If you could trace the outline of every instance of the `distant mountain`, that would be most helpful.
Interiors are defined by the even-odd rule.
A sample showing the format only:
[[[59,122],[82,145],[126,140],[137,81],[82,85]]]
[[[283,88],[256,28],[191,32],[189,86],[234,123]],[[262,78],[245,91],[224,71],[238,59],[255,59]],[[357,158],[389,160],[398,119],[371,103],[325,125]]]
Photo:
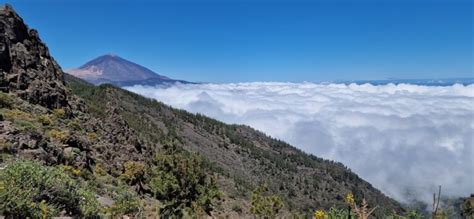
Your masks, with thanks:
[[[176,82],[185,83],[190,83],[185,81],[171,79],[168,77],[158,74],[147,68],[112,54],[106,54],[90,61],[76,69],[67,70],[66,72],[94,84],[103,84],[107,83],[119,86],[148,85],[154,85],[176,83]]]

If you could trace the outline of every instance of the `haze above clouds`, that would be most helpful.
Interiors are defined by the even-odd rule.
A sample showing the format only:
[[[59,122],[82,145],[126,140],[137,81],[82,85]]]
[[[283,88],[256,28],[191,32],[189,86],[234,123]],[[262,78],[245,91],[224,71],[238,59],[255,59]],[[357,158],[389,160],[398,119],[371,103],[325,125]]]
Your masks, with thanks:
[[[474,131],[474,85],[456,85],[444,87],[434,87],[404,84],[373,85],[367,84],[360,85],[297,83],[257,83],[178,85],[166,88],[141,86],[127,87],[126,89],[161,101],[172,106],[194,112],[198,112],[228,123],[247,124],[272,136],[284,140],[301,149],[317,156],[342,162],[362,177],[390,196],[400,201],[409,201],[413,196],[428,202],[437,185],[442,185],[444,194],[456,196],[467,196],[474,191],[473,135]]]

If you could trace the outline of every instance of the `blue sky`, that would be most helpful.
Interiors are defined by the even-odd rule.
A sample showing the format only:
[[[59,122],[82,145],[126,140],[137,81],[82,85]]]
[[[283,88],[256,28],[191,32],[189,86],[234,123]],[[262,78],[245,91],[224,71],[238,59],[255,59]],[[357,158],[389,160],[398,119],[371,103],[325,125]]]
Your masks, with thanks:
[[[113,53],[147,67],[161,74],[175,78],[193,81],[222,82],[266,81],[308,81],[404,78],[436,78],[473,77],[473,3],[469,0],[370,0],[354,1],[344,0],[294,1],[247,0],[233,1],[119,1],[106,0],[102,1],[55,0],[43,1],[16,0],[8,1],[32,28],[38,29],[42,38],[48,45],[52,54],[64,69],[76,67],[102,54]]]

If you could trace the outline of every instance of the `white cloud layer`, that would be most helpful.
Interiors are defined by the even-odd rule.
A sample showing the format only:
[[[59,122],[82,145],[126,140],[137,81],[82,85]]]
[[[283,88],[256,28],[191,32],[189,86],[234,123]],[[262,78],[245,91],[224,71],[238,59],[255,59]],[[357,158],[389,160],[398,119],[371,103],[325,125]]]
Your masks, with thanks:
[[[198,112],[228,123],[247,124],[272,136],[284,140],[305,151],[324,158],[340,161],[387,194],[400,201],[408,201],[410,197],[428,201],[438,185],[442,185],[444,194],[456,196],[467,196],[474,191],[474,153],[474,85],[456,85],[444,87],[434,87],[403,84],[373,85],[367,84],[359,85],[299,83],[257,83],[178,85],[166,88],[135,86],[126,89],[161,101],[167,104],[193,112]]]

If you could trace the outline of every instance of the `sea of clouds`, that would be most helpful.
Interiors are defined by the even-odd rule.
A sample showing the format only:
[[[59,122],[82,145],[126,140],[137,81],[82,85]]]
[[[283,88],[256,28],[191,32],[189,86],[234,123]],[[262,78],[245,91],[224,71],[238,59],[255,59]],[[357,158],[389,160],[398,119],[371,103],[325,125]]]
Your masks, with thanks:
[[[125,88],[133,92],[156,99],[172,106],[194,112],[198,112],[228,123],[247,124],[272,136],[284,140],[301,149],[317,156],[342,162],[363,178],[388,195],[400,201],[408,202],[414,198],[430,202],[431,194],[436,191],[437,185],[442,185],[444,195],[467,196],[474,191],[474,139],[474,85],[456,85],[442,87],[399,84],[378,85],[294,83],[255,82],[251,83],[209,84],[180,84],[169,87],[155,87],[137,86]]]

